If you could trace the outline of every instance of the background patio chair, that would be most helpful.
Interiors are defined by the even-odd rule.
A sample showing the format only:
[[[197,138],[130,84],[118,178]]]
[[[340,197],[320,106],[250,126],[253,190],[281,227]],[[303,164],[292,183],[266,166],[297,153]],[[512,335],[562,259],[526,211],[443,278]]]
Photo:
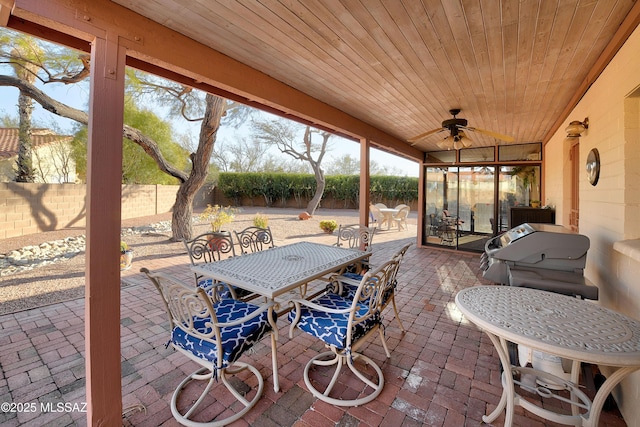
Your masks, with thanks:
[[[464,221],[456,217],[450,215],[448,210],[443,210],[441,214],[441,218],[440,229],[442,241],[444,243],[451,245],[454,243],[455,238],[458,234],[458,232]]]
[[[337,240],[335,246],[341,247],[345,246],[351,248],[366,250],[370,251],[372,242],[375,232],[375,227],[368,227],[357,224],[351,225],[339,225]]]
[[[398,211],[392,218],[392,221],[397,224],[399,232],[403,225],[405,230],[407,229],[407,222],[406,220],[411,208],[405,204],[401,204],[395,207]]]
[[[369,206],[369,211],[372,222],[375,222],[378,228],[381,228],[384,223],[386,222],[386,218],[384,214],[382,213],[378,207],[373,204]]]
[[[381,393],[384,383],[384,377],[382,371],[372,359],[356,351],[371,335],[377,332],[381,337],[386,356],[390,357],[381,326],[381,302],[391,282],[390,277],[397,268],[397,261],[389,261],[378,268],[365,274],[356,291],[354,299],[348,299],[336,293],[327,293],[312,301],[298,299],[292,300],[293,308],[289,314],[291,338],[295,328],[321,340],[330,350],[312,357],[304,369],[304,381],[311,393],[319,399],[331,404],[341,406],[358,406],[374,400]],[[339,380],[341,384],[352,384],[356,379],[364,384],[351,386],[359,392],[354,398],[334,397],[329,396]],[[339,379],[342,369],[345,365],[356,378]],[[326,375],[322,367],[333,367],[334,372]],[[361,365],[362,361],[376,372],[372,374],[369,369],[363,370]],[[317,381],[311,378],[312,366],[314,375],[320,377]],[[340,394],[344,397],[344,391],[341,385]]]
[[[208,232],[197,236],[191,240],[183,241],[190,259],[191,265],[214,262],[232,256],[236,256],[232,235],[228,232]],[[203,277],[196,274],[196,285],[208,291],[209,294],[216,292],[219,298],[232,298],[236,299],[248,296],[250,292],[220,282],[214,283],[212,279]]]
[[[368,227],[357,224],[351,225],[340,225],[338,230],[337,241],[335,246],[340,247],[345,247],[364,250],[370,252],[372,251],[372,242],[376,228],[374,227]],[[351,265],[345,268],[345,272],[359,273],[368,268],[369,262],[368,258],[353,265]]]
[[[242,418],[256,403],[263,393],[264,381],[258,369],[251,365],[237,360],[266,334],[271,333],[271,347],[274,375],[277,375],[276,344],[276,316],[271,308],[273,303],[260,306],[232,299],[212,301],[203,289],[185,285],[162,273],[153,273],[143,267],[142,271],[149,277],[159,292],[169,318],[170,343],[173,348],[201,366],[181,382],[174,392],[171,401],[171,412],[179,423],[189,426],[224,426]],[[209,422],[193,421],[197,409],[203,401],[207,403],[197,416],[211,408],[211,397],[226,409]],[[195,403],[191,397],[180,399],[181,390],[193,386],[199,391],[200,387],[189,383],[193,380],[205,380],[207,384]],[[247,369],[256,379],[244,375],[237,376],[230,382],[231,377]]]
[[[256,252],[275,247],[273,237],[269,227],[263,228],[252,226],[246,228],[240,232],[234,231],[237,240],[240,246],[241,252],[243,254]]]

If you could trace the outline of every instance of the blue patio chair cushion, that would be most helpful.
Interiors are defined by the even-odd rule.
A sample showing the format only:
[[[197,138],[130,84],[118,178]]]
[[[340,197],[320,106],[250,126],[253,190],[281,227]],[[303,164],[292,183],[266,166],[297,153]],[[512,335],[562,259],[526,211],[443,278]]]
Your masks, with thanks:
[[[196,285],[206,290],[207,294],[211,296],[211,292],[216,288],[213,288],[213,279],[209,278],[204,279],[200,279]],[[227,284],[223,282],[218,282],[219,285],[225,285],[218,289],[218,295],[219,299],[228,299],[233,298],[231,293]],[[245,296],[250,295],[250,292],[240,288],[234,286],[233,288],[238,298],[241,298]]]
[[[343,282],[342,283],[343,292],[342,295],[349,300],[352,300],[355,296],[356,290],[357,292],[358,285],[351,284]],[[345,277],[355,280],[359,282],[362,280],[363,276],[359,274],[351,272],[346,272],[342,274]]]
[[[259,315],[240,325],[220,328],[222,342],[223,358],[223,366],[217,368],[227,367],[238,359],[242,353],[250,348],[272,329],[268,319],[268,311],[264,311]],[[171,340],[173,345],[191,353],[199,358],[211,361],[215,364],[217,360],[217,344],[202,339],[191,334],[177,325],[172,331]],[[219,324],[233,321],[250,314],[259,307],[236,299],[224,299],[213,305]],[[211,317],[204,318],[194,317],[194,329],[201,333],[206,334],[211,332]],[[277,317],[274,311],[274,322]]]
[[[347,331],[349,314],[340,314],[330,313],[303,306],[301,308],[301,317],[296,326],[303,331],[321,340],[327,344],[335,346],[339,349],[345,349],[347,346]],[[328,293],[313,301],[315,303],[331,309],[347,309],[351,307],[352,301],[346,299],[336,294]],[[380,315],[375,315],[363,322],[355,325],[352,341],[356,341],[370,330],[376,325],[380,323]],[[358,304],[358,315],[365,315],[369,307],[363,304]],[[289,320],[294,321],[296,313],[294,308],[289,314]]]

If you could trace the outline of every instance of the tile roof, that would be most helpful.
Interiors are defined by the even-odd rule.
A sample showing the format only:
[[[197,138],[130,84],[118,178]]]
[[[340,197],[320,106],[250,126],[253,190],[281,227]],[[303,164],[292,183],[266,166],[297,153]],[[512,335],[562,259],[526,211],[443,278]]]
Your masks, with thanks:
[[[18,128],[0,128],[0,158],[10,158],[15,156],[18,154],[19,144],[18,134],[19,130]],[[68,135],[58,135],[52,129],[34,128],[32,131],[32,142],[34,147],[40,147],[55,143],[67,142],[71,141],[73,137]]]

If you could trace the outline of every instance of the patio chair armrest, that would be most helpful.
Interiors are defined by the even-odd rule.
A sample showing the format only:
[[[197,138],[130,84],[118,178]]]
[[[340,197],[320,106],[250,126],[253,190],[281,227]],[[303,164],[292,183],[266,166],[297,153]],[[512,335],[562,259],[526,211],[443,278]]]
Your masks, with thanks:
[[[326,286],[326,291],[336,294],[341,295],[343,291],[342,281],[343,275],[345,272],[345,268],[342,268],[340,271],[333,273],[325,279],[329,282]]]
[[[303,306],[317,310],[322,311],[329,313],[340,314],[348,314],[351,310],[351,308],[347,309],[332,309],[305,299],[294,299],[289,301],[289,304],[294,306],[298,310]]]
[[[346,283],[352,285],[357,286],[360,284],[360,280],[358,280],[348,277],[341,275],[337,275],[334,279],[342,283]]]
[[[327,289],[331,292],[339,295],[343,295],[342,294],[344,290],[343,283],[357,287],[360,283],[360,280],[358,280],[344,276],[344,270],[340,272],[332,274],[329,278],[330,284],[327,285]]]

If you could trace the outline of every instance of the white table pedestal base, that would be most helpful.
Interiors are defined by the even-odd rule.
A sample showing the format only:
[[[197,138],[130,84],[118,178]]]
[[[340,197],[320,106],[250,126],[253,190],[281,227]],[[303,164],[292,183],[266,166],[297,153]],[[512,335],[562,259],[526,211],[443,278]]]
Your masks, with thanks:
[[[578,388],[580,361],[573,361],[570,382],[549,373],[531,368],[511,365],[507,349],[507,341],[485,331],[498,351],[503,368],[502,379],[503,392],[497,407],[488,415],[483,416],[482,420],[486,423],[493,423],[506,408],[505,426],[512,426],[515,406],[517,405],[540,417],[560,424],[590,427],[598,427],[599,417],[606,399],[618,383],[628,375],[638,369],[638,367],[624,367],[616,369],[607,379],[596,394],[593,401]],[[545,409],[534,403],[525,399],[516,392],[515,385],[527,391],[538,395],[544,398],[552,398],[563,401],[571,405],[572,415],[562,414]],[[569,391],[571,397],[568,399],[541,385],[532,386],[514,379],[514,374],[530,375],[561,386],[556,389]],[[511,375],[506,374],[511,371]]]

